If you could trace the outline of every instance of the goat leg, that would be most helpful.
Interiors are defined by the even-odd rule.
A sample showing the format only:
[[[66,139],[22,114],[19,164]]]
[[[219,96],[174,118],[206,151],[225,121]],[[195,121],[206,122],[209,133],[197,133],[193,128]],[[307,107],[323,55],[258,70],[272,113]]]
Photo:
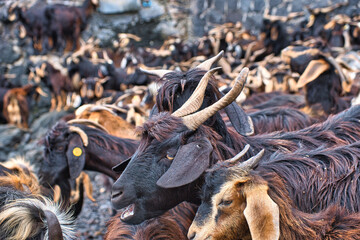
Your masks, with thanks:
[[[50,111],[54,111],[54,110],[56,106],[56,101],[55,97],[53,93],[51,93],[51,106]]]

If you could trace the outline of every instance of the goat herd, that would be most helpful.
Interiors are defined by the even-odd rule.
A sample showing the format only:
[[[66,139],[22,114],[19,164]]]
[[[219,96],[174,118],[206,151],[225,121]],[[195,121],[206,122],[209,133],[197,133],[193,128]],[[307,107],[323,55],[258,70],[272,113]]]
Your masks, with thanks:
[[[160,48],[138,47],[139,37],[131,34],[120,33],[112,48],[100,48],[98,39],[90,39],[85,42],[79,38],[96,6],[92,1],[86,0],[83,6],[71,7],[60,5],[36,5],[29,7],[9,6],[7,19],[3,21],[9,31],[13,31],[42,55],[26,55],[13,65],[7,65],[8,71],[20,64],[27,66],[26,84],[17,86],[10,74],[4,73],[0,80],[1,121],[25,129],[31,127],[30,117],[39,99],[48,99],[47,111],[68,112],[42,137],[43,155],[41,162],[34,166],[23,159],[11,159],[0,164],[0,239],[12,240],[37,239],[63,240],[76,239],[74,219],[80,214],[85,196],[94,201],[91,179],[85,170],[100,172],[114,180],[111,199],[112,206],[119,211],[115,216],[110,216],[104,239],[193,239],[258,239],[360,239],[360,108],[358,104],[360,85],[360,15],[332,15],[332,11],[345,5],[339,4],[325,8],[308,9],[311,17],[290,32],[285,28],[287,20],[304,15],[298,13],[283,17],[264,15],[263,27],[259,38],[243,28],[241,23],[228,23],[214,27],[207,35],[193,42],[186,42],[178,38],[169,38]]]

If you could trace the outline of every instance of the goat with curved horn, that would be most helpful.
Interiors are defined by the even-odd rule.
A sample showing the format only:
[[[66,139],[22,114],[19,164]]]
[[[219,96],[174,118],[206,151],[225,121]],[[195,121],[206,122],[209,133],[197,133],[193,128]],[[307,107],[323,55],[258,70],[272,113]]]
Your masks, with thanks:
[[[183,123],[190,129],[194,130],[196,129],[204,122],[218,111],[224,108],[233,102],[240,93],[244,87],[249,70],[249,68],[244,68],[240,73],[236,79],[234,87],[222,98],[218,101],[212,105],[200,111],[184,117],[182,117]]]
[[[221,69],[221,67],[217,67],[208,71],[202,78],[198,84],[198,85],[191,96],[190,97],[181,107],[172,114],[173,116],[180,117],[185,116],[194,112],[198,110],[201,106],[203,102],[205,91],[208,84],[208,82],[211,77],[217,70]]]
[[[81,129],[79,127],[73,126],[69,126],[69,130],[72,132],[74,132],[78,133],[83,142],[83,144],[85,147],[88,146],[88,137],[86,133]]]
[[[224,51],[221,51],[220,53],[213,57],[203,62],[199,65],[196,68],[209,71],[212,65],[216,62],[220,60],[224,53]],[[155,70],[148,70],[143,68],[139,68],[141,72],[142,72],[149,75],[155,76],[161,78],[166,74],[174,71],[170,70],[161,70],[163,69]]]
[[[221,51],[215,56],[203,62],[196,67],[196,68],[206,70],[208,70],[206,71],[210,70],[211,66],[215,63],[221,59],[224,53],[223,49],[222,51]]]

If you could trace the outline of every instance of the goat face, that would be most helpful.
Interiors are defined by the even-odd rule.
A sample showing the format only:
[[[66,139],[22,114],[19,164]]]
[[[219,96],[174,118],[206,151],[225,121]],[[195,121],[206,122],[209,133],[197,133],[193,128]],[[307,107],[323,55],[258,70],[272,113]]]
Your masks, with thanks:
[[[44,160],[41,164],[39,174],[41,181],[50,185],[53,186],[66,179],[76,179],[79,175],[85,164],[85,156],[84,145],[82,140],[78,133],[72,132],[69,127],[65,122],[59,122],[48,132],[45,138]]]
[[[202,196],[202,202],[198,210],[194,220],[189,230],[188,235],[189,239],[195,240],[204,239],[219,239],[223,240],[248,239],[278,239],[279,235],[279,209],[277,204],[272,200],[268,194],[269,187],[264,179],[251,173],[253,167],[243,167],[257,157],[255,157],[235,166],[227,168],[221,168],[211,172],[207,173],[203,187]]]
[[[202,174],[209,166],[209,158],[213,148],[209,140],[203,136],[199,130],[195,131],[191,131],[182,123],[180,118],[171,116],[167,113],[161,113],[144,124],[143,129],[143,136],[139,148],[133,156],[118,180],[113,184],[112,202],[113,206],[118,209],[127,207],[120,218],[127,223],[136,224],[140,223],[145,220],[159,215],[183,201],[188,200],[191,196],[196,195],[196,187]],[[125,166],[119,165],[113,169],[118,171]]]
[[[119,179],[114,183],[113,188],[112,202],[115,208],[123,208],[128,206],[122,215],[122,220],[129,223],[137,224],[149,218],[157,216],[181,202],[186,200],[196,203],[198,199],[196,195],[197,188],[202,182],[202,175],[208,167],[218,160],[223,158],[221,154],[230,151],[224,144],[220,142],[221,137],[210,128],[202,124],[220,110],[232,103],[242,90],[249,70],[245,68],[237,77],[234,87],[221,99],[217,103],[195,113],[201,106],[207,82],[215,69],[208,71],[199,83],[201,87],[197,88],[187,102],[180,108],[170,115],[166,112],[161,113],[148,120],[143,126],[143,136],[139,148],[133,156]],[[123,169],[128,160],[114,168],[115,171]]]

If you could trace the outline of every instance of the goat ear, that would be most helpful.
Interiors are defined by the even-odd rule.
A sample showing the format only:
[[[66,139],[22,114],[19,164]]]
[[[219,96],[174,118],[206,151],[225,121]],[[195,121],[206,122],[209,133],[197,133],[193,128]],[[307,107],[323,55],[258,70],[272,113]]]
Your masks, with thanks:
[[[319,60],[314,60],[310,61],[308,65],[301,76],[300,77],[298,81],[297,86],[299,88],[303,87],[307,84],[318,78],[321,74],[330,69],[330,65],[326,60],[322,59],[317,59]]]
[[[254,128],[253,123],[251,119],[244,111],[240,106],[238,106],[236,102],[233,102],[225,108],[225,110],[229,118],[232,125],[239,134],[244,135],[250,135],[254,134]]]
[[[180,147],[170,167],[161,177],[157,182],[157,185],[163,188],[170,188],[179,187],[190,183],[196,180],[209,166],[209,157],[213,149],[210,141],[205,138],[203,138],[197,141],[189,143]]]
[[[80,136],[74,134],[74,135],[70,140],[68,145],[68,149],[66,153],[69,169],[70,178],[74,180],[75,179],[79,176],[85,165],[85,153],[83,144],[81,139]]]
[[[97,98],[101,98],[103,94],[104,90],[104,89],[101,83],[100,82],[96,82],[95,87],[95,95]]]
[[[278,206],[270,197],[267,192],[269,187],[266,185],[257,185],[250,188],[244,189],[244,194],[246,198],[246,207],[244,211],[244,215],[248,224],[250,230],[251,236],[253,240],[268,240],[279,239],[280,232],[279,221],[279,210]]]
[[[129,157],[129,158],[123,161],[112,168],[113,171],[117,173],[122,173],[124,171],[131,159],[131,157]]]

